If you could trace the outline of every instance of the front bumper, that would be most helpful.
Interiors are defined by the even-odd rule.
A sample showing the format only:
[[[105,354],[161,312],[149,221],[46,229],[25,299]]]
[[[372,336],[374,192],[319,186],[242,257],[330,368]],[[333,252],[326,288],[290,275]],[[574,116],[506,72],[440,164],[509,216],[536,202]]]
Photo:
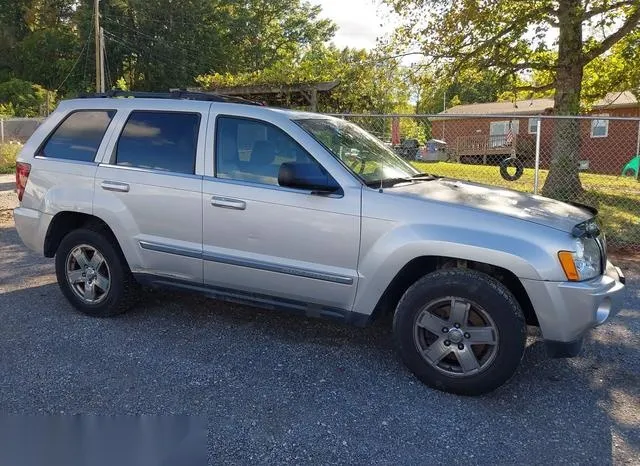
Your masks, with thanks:
[[[553,282],[530,280],[521,280],[536,312],[542,334],[552,357],[573,357],[580,351],[581,343],[585,333],[592,328],[602,324],[617,314],[622,308],[624,296],[625,278],[619,268],[608,262],[604,275],[582,282]]]

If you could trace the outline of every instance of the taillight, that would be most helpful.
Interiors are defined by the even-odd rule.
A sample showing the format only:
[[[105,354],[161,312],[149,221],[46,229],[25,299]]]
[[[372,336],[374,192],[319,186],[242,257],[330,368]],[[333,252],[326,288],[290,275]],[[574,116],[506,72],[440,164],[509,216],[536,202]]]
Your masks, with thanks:
[[[16,189],[19,201],[23,201],[22,200],[26,186],[30,172],[31,166],[30,164],[22,162],[16,162]]]

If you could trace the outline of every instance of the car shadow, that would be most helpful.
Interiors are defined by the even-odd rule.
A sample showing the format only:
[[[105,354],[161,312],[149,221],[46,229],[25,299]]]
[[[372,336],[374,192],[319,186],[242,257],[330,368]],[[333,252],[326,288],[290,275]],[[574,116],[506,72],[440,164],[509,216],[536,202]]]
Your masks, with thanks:
[[[21,287],[38,285],[45,283],[49,283],[54,280],[54,276],[53,261],[33,253],[24,246],[21,241],[14,227],[0,227],[0,292],[10,290]]]

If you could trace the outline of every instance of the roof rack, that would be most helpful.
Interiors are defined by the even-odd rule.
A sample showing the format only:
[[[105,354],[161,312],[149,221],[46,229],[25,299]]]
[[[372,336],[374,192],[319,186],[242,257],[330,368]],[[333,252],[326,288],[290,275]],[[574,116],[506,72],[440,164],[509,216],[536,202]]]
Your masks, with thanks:
[[[195,100],[216,102],[237,103],[252,105],[263,105],[259,103],[238,97],[234,97],[211,93],[189,91],[188,90],[171,90],[168,92],[149,92],[133,91],[111,90],[101,93],[82,93],[77,98],[106,98],[123,97],[146,98],[169,99],[176,99]]]

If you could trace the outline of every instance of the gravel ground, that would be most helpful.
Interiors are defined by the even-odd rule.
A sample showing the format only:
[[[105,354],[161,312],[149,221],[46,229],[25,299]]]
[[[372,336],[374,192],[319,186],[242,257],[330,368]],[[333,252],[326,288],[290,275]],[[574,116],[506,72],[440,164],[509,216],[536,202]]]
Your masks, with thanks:
[[[198,297],[156,292],[148,295],[144,305],[121,317],[103,320],[88,318],[73,311],[57,289],[51,261],[32,254],[19,242],[10,213],[15,198],[11,176],[0,176],[0,413],[189,414],[207,417],[209,449],[213,464],[281,463],[398,464],[640,464],[640,270],[627,267],[628,292],[624,310],[611,322],[591,333],[581,357],[569,360],[549,360],[542,345],[532,337],[519,372],[510,383],[491,394],[477,398],[465,398],[434,391],[420,384],[403,366],[392,349],[389,319],[364,329],[217,302]]]

